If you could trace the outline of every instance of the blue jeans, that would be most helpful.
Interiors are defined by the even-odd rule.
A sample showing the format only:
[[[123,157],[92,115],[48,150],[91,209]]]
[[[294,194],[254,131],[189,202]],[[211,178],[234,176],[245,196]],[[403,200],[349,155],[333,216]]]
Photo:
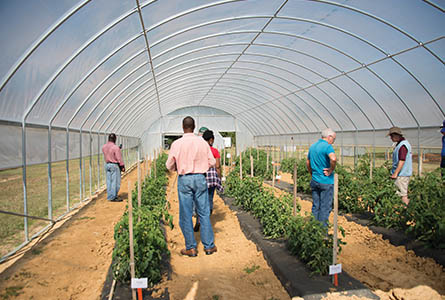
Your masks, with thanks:
[[[213,210],[213,202],[214,194],[216,187],[208,187],[209,204],[210,214]],[[193,204],[193,216],[197,216],[197,210],[195,204]],[[199,217],[197,217],[196,220],[196,224],[200,223]]]
[[[208,188],[209,202],[210,211],[213,211],[213,200],[216,187],[214,186]]]
[[[118,165],[119,164],[110,163],[106,163],[105,166],[106,173],[107,195],[107,200],[112,200],[116,198],[118,194],[120,188],[121,180],[121,176],[120,169]]]
[[[180,175],[178,178],[178,190],[179,206],[180,210],[179,215],[179,224],[185,240],[186,249],[197,249],[197,243],[194,237],[193,224],[192,218],[193,212],[193,205],[195,205],[201,225],[200,236],[205,249],[209,249],[214,247],[214,235],[210,219],[210,211],[206,178],[204,174],[191,174],[189,175]]]
[[[333,196],[334,184],[322,184],[315,181],[311,179],[310,185],[312,192],[313,205],[312,206],[312,214],[314,215],[315,219],[323,223],[324,226],[327,226],[328,218],[329,220],[329,215],[332,209]]]

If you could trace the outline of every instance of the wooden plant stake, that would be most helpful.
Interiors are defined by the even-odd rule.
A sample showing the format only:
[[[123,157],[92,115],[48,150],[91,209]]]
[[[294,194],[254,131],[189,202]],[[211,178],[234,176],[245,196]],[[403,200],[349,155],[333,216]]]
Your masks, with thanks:
[[[419,156],[418,160],[419,164],[418,172],[419,174],[417,175],[421,176],[422,175],[423,167],[423,150],[421,150]]]
[[[334,228],[333,237],[333,265],[337,265],[337,251],[338,235],[337,237],[338,225],[337,221],[338,215],[338,175],[336,172],[334,175],[334,211],[333,209],[334,215],[333,224]],[[338,274],[334,274],[333,281],[334,284],[337,288],[338,284]]]
[[[372,182],[373,174],[373,159],[371,154],[370,157],[370,178]]]
[[[272,185],[273,189],[275,186],[275,165],[276,164],[272,163],[272,170],[273,168],[272,173],[273,171]]]
[[[251,172],[251,177],[254,177],[254,172],[253,165],[254,167],[253,162],[253,158],[254,157],[250,156],[250,160]]]
[[[294,179],[293,186],[293,216],[296,216],[296,211],[297,187],[297,164],[295,161],[294,167],[294,171],[293,175]]]
[[[257,160],[259,160],[259,148],[255,149],[257,150]]]
[[[154,166],[154,177],[157,178],[157,172],[156,161],[156,157],[157,153],[155,149],[154,152],[154,158],[153,162]]]
[[[128,200],[129,220],[129,228],[130,248],[130,266],[131,278],[135,278],[134,254],[133,230],[133,215],[132,198],[131,187],[131,183],[132,182],[128,181]],[[132,300],[136,300],[136,292],[133,288],[132,291]]]
[[[113,279],[113,280],[110,292],[108,298],[108,300],[112,300],[113,299],[113,295],[116,283],[116,279]]]
[[[242,153],[240,153],[240,179],[242,180],[243,179],[242,170]]]
[[[141,175],[141,171],[140,160],[138,160],[138,165],[137,163],[138,171],[138,193],[137,197],[138,203],[138,208],[142,207],[141,206]],[[140,216],[138,216],[138,222],[140,222]]]
[[[269,168],[269,151],[267,151],[267,157],[266,168],[266,172],[268,172]]]
[[[230,152],[231,156],[230,154],[229,165],[230,163],[229,170],[229,174],[231,172],[233,167],[232,160],[232,151],[230,148]]]
[[[223,173],[223,177],[225,177],[225,172],[226,162],[225,164],[226,159],[226,155],[225,146],[223,149],[223,167],[222,171]]]

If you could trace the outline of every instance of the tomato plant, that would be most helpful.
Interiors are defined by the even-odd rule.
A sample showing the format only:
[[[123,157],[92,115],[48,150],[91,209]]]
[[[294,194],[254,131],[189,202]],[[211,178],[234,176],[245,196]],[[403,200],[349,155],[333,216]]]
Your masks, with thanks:
[[[326,228],[311,215],[307,214],[306,217],[298,216],[290,220],[287,236],[287,246],[290,252],[298,257],[303,262],[307,264],[311,270],[313,275],[324,275],[328,273],[329,264],[332,264],[333,254],[333,234],[326,234]],[[339,253],[341,252],[341,245],[346,244],[340,239],[338,239]],[[345,236],[343,228],[339,228],[341,236]]]
[[[300,216],[292,216],[293,198],[290,194],[285,193],[279,198],[275,197],[271,189],[267,189],[263,188],[261,178],[250,177],[246,177],[242,180],[239,179],[239,173],[234,171],[228,175],[226,183],[226,194],[235,198],[235,204],[239,205],[245,210],[250,212],[261,222],[263,233],[267,238],[283,238],[287,239],[288,246],[291,253],[298,256],[311,270],[313,274],[327,274],[329,265],[332,261],[332,257],[333,235],[327,235],[327,229],[319,222],[312,218],[306,219]],[[297,211],[300,211],[300,205],[297,205]],[[342,244],[341,239],[338,244]]]
[[[439,169],[423,176],[412,176],[409,186],[409,193],[410,203],[407,208],[396,193],[394,182],[390,177],[391,162],[387,161],[381,166],[373,169],[373,176],[370,180],[370,156],[362,156],[359,160],[355,170],[338,165],[336,171],[339,177],[339,209],[349,213],[359,213],[368,212],[372,213],[373,223],[383,227],[403,230],[417,239],[424,241],[431,246],[437,248],[445,248],[445,185],[441,177]]]
[[[280,171],[292,174],[293,179],[294,169],[295,162],[297,165],[297,192],[306,193],[311,193],[310,184],[310,178],[309,173],[307,169],[306,163],[306,159],[302,159],[298,160],[295,158],[286,158],[281,161]]]
[[[168,180],[166,174],[165,162],[167,158],[164,153],[157,160],[157,176],[155,177],[153,173],[142,182],[141,189],[141,207],[139,208],[137,202],[137,187],[132,192],[133,216],[133,236],[134,246],[135,274],[137,278],[146,277],[151,285],[160,281],[162,273],[162,260],[170,255],[161,225],[162,222],[173,227],[173,218],[168,212],[166,205],[166,187]],[[116,280],[123,282],[127,282],[131,279],[130,268],[130,251],[129,238],[128,209],[114,228],[115,247],[113,251],[113,263],[112,265],[113,275]]]
[[[407,210],[406,217],[406,222],[412,225],[407,227],[406,231],[414,235],[420,240],[428,242],[432,247],[445,249],[445,184],[442,179],[439,169],[435,169],[437,170],[422,177],[416,176],[412,179],[409,185],[409,193],[410,203]]]

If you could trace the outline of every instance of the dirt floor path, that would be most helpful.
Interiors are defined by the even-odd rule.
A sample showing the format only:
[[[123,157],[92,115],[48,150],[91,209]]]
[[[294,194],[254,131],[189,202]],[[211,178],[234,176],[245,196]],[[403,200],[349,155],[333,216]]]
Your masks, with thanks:
[[[0,265],[0,299],[99,299],[111,260],[112,252],[114,245],[114,226],[118,221],[125,210],[126,202],[107,202],[106,193],[102,192],[99,196],[70,217],[65,223],[60,225],[37,244],[27,251],[25,255],[5,270],[7,263]],[[119,195],[127,198],[127,179],[134,183],[137,179],[137,171],[133,170],[123,178]]]
[[[339,257],[339,261],[346,272],[366,285],[382,299],[403,299],[408,300],[420,299],[424,300],[445,299],[445,269],[430,258],[417,257],[412,250],[407,251],[403,246],[394,246],[388,241],[383,239],[381,235],[374,233],[366,227],[348,221],[345,217],[339,216],[338,224],[344,228],[346,236],[344,240],[347,244],[342,247],[342,251]],[[304,200],[300,200],[302,214],[311,211],[312,203]],[[288,183],[294,183],[290,174],[282,173],[282,180]],[[329,222],[333,223],[333,214],[331,214]],[[277,193],[282,193],[279,189],[275,189]]]
[[[171,279],[160,284],[161,289],[168,287],[171,300],[184,299],[189,292],[193,292],[192,287],[197,285],[195,299],[243,300],[250,299],[262,299],[267,300],[290,299],[287,293],[268,265],[261,252],[257,250],[256,246],[252,241],[247,240],[240,228],[235,212],[231,211],[229,207],[225,205],[222,199],[215,193],[214,210],[211,220],[215,236],[215,243],[218,248],[218,252],[208,256],[204,253],[198,232],[194,235],[198,243],[198,256],[192,258],[180,255],[180,250],[184,248],[184,239],[178,224],[179,216],[179,205],[175,180],[176,175],[171,173],[167,196],[171,206],[171,213],[174,217],[175,228],[173,230],[167,229],[167,237],[171,258],[172,274]]]
[[[125,210],[126,202],[112,203],[106,201],[106,194],[102,193],[70,218],[66,222],[27,251],[25,255],[10,266],[0,265],[0,299],[99,299],[111,260],[114,243],[114,227]],[[171,205],[171,212],[174,217],[175,229],[166,231],[171,255],[172,278],[161,283],[160,287],[168,287],[171,300],[184,299],[194,286],[195,299],[232,299],[262,299],[267,300],[290,299],[286,292],[267,264],[261,252],[258,251],[255,244],[246,239],[240,228],[236,215],[215,194],[215,207],[212,220],[218,252],[209,256],[204,254],[198,233],[199,255],[195,258],[181,256],[179,252],[184,246],[184,240],[178,224],[179,211],[176,185],[173,185],[176,175],[171,174],[168,190],[168,195]],[[122,179],[120,196],[127,197],[127,179],[134,183],[137,179],[137,171],[133,170]]]

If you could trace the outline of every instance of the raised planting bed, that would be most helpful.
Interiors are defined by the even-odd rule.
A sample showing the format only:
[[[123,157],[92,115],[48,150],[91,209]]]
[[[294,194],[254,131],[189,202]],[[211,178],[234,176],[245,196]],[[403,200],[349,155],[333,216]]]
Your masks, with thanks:
[[[445,249],[436,249],[432,248],[426,243],[418,240],[413,236],[408,234],[401,230],[374,225],[373,220],[373,215],[370,213],[353,214],[349,213],[339,212],[339,215],[343,216],[348,220],[369,228],[373,233],[381,234],[383,238],[387,240],[392,244],[396,246],[403,246],[408,250],[413,250],[415,254],[421,257],[426,257],[434,259],[439,264],[445,267]],[[279,182],[275,182],[275,187],[287,192],[293,193],[293,184],[281,181]],[[312,197],[306,194],[298,193],[297,195],[302,199],[312,202]],[[265,181],[266,184],[272,185],[272,181]]]
[[[165,225],[173,226],[172,217],[168,212],[166,198],[166,187],[168,180],[166,174],[165,162],[168,157],[164,154],[157,159],[157,176],[154,172],[141,183],[141,206],[138,208],[137,187],[132,191],[133,223],[134,265],[135,278],[147,278],[148,284],[148,289],[143,289],[143,294],[152,299],[168,299],[168,291],[157,291],[153,289],[156,283],[160,282],[164,274],[170,274],[169,261],[170,255],[165,237]],[[131,274],[129,220],[129,213],[127,209],[120,220],[116,225],[114,233],[115,243],[112,261],[105,285],[102,292],[102,298],[107,298],[113,288],[111,283],[116,280],[113,299],[131,299],[132,291],[130,287]],[[153,298],[153,294],[158,295]]]
[[[237,216],[241,227],[245,235],[249,240],[253,241],[262,252],[267,261],[291,297],[302,297],[308,300],[322,299],[327,293],[332,291],[345,292],[346,295],[362,297],[366,297],[372,299],[380,299],[364,285],[344,272],[339,275],[338,288],[334,287],[331,276],[327,276],[311,275],[311,271],[301,262],[287,250],[286,241],[277,239],[266,239],[262,232],[262,227],[259,221],[249,213],[234,204],[234,199],[229,197],[221,196],[225,203],[233,210],[237,212]]]

